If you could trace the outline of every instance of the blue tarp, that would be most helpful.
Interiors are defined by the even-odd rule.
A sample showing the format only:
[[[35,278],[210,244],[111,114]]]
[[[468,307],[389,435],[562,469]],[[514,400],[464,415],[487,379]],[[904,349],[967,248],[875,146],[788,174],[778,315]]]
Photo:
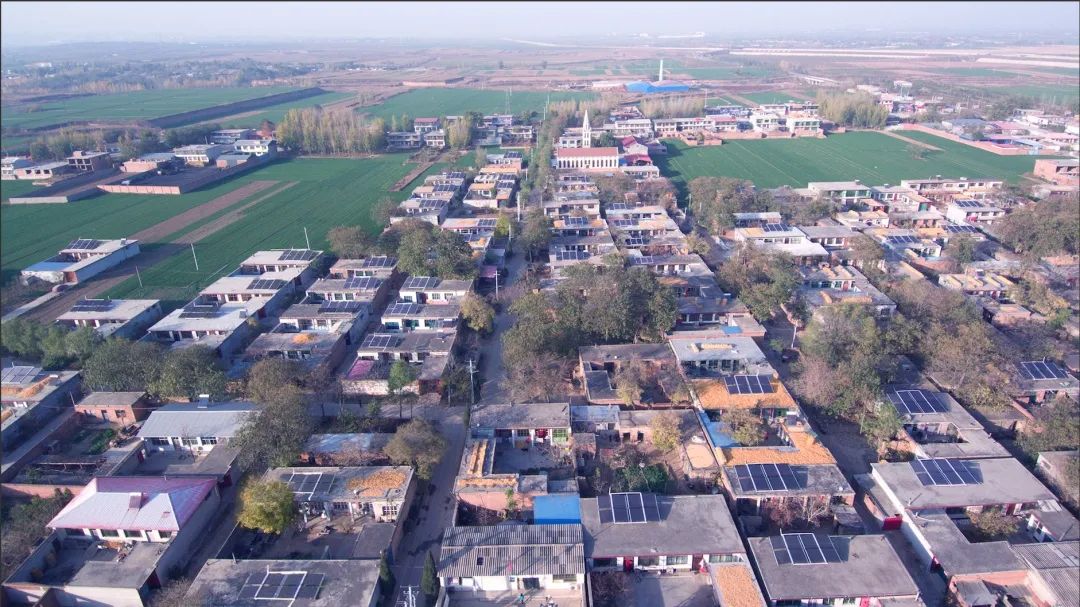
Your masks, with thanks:
[[[742,332],[741,328],[737,326],[724,326],[722,329],[725,334],[741,334]]]
[[[553,494],[537,496],[533,500],[535,524],[581,524],[580,495],[569,493],[567,494]]]

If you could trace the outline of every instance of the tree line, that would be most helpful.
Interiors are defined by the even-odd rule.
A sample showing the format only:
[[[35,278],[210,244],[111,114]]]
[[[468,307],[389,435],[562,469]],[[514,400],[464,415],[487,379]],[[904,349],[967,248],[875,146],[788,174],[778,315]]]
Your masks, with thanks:
[[[706,100],[702,97],[681,96],[655,99],[646,99],[639,103],[639,108],[644,115],[650,118],[675,118],[699,116],[703,114]]]
[[[277,136],[280,143],[286,147],[312,154],[347,154],[375,152],[385,147],[386,123],[380,118],[375,118],[369,121],[362,118],[357,113],[350,110],[325,110],[318,105],[310,108],[290,109],[277,126]]]
[[[889,113],[889,109],[876,103],[873,97],[867,94],[828,93],[821,91],[818,96],[819,110],[821,117],[840,125],[859,128],[878,129],[885,126]]]

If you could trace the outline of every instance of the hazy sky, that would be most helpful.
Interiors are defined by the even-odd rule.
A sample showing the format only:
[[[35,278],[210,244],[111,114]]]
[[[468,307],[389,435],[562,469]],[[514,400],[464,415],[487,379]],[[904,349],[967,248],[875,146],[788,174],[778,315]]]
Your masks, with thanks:
[[[625,3],[540,2],[534,3],[491,2],[461,3],[213,2],[97,2],[2,2],[2,42],[5,46],[86,41],[239,40],[283,38],[451,37],[476,38],[548,38],[557,36],[620,33],[678,34],[699,31],[717,35],[813,32],[820,29],[862,31],[882,29],[968,33],[974,31],[1075,31],[1080,29],[1080,2],[1050,2],[910,3],[906,2],[734,3],[629,2]]]

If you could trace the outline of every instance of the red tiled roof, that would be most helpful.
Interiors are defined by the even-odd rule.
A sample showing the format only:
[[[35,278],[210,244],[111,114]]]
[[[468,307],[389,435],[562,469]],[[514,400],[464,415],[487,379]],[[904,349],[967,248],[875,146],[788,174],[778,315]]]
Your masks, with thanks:
[[[618,156],[618,149],[614,147],[605,147],[603,148],[560,148],[556,149],[556,157],[571,158],[604,157]]]

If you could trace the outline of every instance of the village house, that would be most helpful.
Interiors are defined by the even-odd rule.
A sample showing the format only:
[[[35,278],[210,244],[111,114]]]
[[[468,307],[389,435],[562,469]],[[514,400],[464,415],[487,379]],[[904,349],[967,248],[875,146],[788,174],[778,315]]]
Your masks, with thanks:
[[[1005,210],[985,201],[963,198],[958,198],[951,201],[946,208],[945,217],[956,224],[964,225],[968,224],[989,226],[1006,215]]]
[[[827,182],[808,182],[807,189],[811,196],[819,196],[824,199],[846,206],[854,204],[859,200],[871,197],[871,187],[862,184],[858,179],[853,181]]]
[[[386,145],[388,150],[403,150],[418,149],[423,147],[423,134],[413,131],[392,131],[386,133]]]
[[[82,380],[80,371],[64,371],[44,372],[40,367],[17,365],[3,368],[0,372],[0,410],[2,414],[0,437],[5,455],[3,464],[6,472],[12,462],[7,455],[26,442],[35,442],[31,437],[40,436],[54,419],[68,415],[82,388]]]
[[[48,523],[49,535],[11,575],[3,585],[8,600],[31,602],[41,600],[47,592],[60,604],[104,604],[128,607],[142,607],[151,589],[159,587],[180,572],[196,551],[211,521],[219,514],[220,494],[214,478],[100,477],[94,479]]]
[[[565,596],[567,591],[575,591],[581,601],[586,574],[584,540],[581,526],[576,524],[507,525],[445,528],[437,567],[441,584],[451,592],[450,604],[454,604],[453,593],[466,592],[470,600],[490,598],[502,593],[541,591]]]
[[[457,331],[428,330],[399,333],[376,332],[365,335],[356,353],[356,359],[342,381],[346,393],[383,395],[388,394],[387,376],[393,361],[402,360],[409,363],[417,373],[417,384],[415,388],[406,388],[423,394],[440,391],[442,377],[452,364]]]
[[[212,132],[210,136],[210,142],[214,144],[226,145],[233,146],[238,140],[250,139],[256,136],[256,130],[249,128],[235,128],[233,129],[223,129]]]
[[[363,302],[374,308],[382,307],[392,294],[391,284],[389,280],[373,276],[361,276],[357,275],[345,278],[317,278],[307,290],[307,294],[313,301],[330,302]]]
[[[350,331],[334,332],[323,330],[299,330],[291,324],[281,323],[269,332],[258,335],[247,347],[242,354],[239,367],[234,372],[246,369],[263,359],[279,359],[295,361],[308,371],[318,376],[329,376],[343,362],[349,342]],[[336,302],[328,304],[333,307]]]
[[[4,156],[0,165],[0,179],[7,180],[13,180],[18,178],[16,170],[33,166],[33,161],[26,157],[14,156]]]
[[[1080,160],[1074,159],[1045,159],[1041,158],[1035,160],[1035,166],[1033,172],[1035,176],[1058,185],[1080,185]]]
[[[460,304],[453,302],[446,303],[394,303],[389,305],[381,316],[381,331],[391,333],[424,330],[433,330],[437,331],[456,330],[460,314]]]
[[[871,476],[876,488],[870,494],[886,517],[886,528],[900,528],[914,549],[923,566],[941,571],[947,580],[981,579],[987,581],[1011,579],[1024,568],[1006,541],[970,542],[960,528],[969,524],[968,513],[992,510],[1011,516],[1020,516],[1039,509],[1043,502],[1056,502],[1054,495],[1016,460],[1011,458],[950,459],[918,459],[908,462],[871,464]]]
[[[302,463],[323,466],[387,465],[391,462],[383,450],[393,437],[393,433],[338,433],[336,434],[313,434],[304,445],[299,458]]]
[[[304,249],[271,249],[273,250],[258,251],[243,261],[232,275],[260,275],[273,272],[286,272],[292,270],[300,270],[292,279],[293,284],[299,287],[305,287],[311,284],[318,274],[318,268],[321,263],[323,251]]]
[[[14,179],[27,180],[47,180],[70,173],[74,170],[72,166],[65,161],[56,161],[37,164],[31,164],[13,169]]]
[[[934,199],[943,198],[949,198],[959,195],[969,198],[980,199],[984,198],[1003,189],[1005,181],[985,178],[970,179],[966,177],[954,178],[944,178],[938,176],[930,179],[915,179],[901,180],[900,186],[914,190],[915,192]]]
[[[341,279],[356,277],[374,277],[386,280],[392,280],[396,274],[397,258],[390,256],[373,256],[360,259],[340,259],[331,266],[327,277]]]
[[[159,320],[163,315],[159,300],[91,299],[82,299],[66,312],[58,317],[56,323],[74,329],[81,327],[92,327],[98,335],[104,338],[115,336],[133,340],[140,338],[147,328]]]
[[[1016,286],[1014,282],[1002,275],[992,272],[978,270],[957,274],[941,274],[937,277],[939,285],[948,289],[957,290],[970,297],[984,297],[996,300],[1007,299]]]
[[[800,264],[817,263],[829,259],[829,252],[821,245],[810,241],[800,229],[781,223],[775,224],[764,224],[759,227],[734,228],[733,237],[736,242],[748,242],[756,246],[769,250],[785,253],[791,256]]]
[[[139,241],[125,239],[103,240],[79,238],[71,242],[55,256],[32,265],[21,271],[22,281],[32,278],[54,283],[80,283],[110,268],[117,266],[140,253]]]
[[[74,406],[75,412],[88,420],[105,422],[120,427],[124,427],[146,418],[153,409],[148,400],[148,394],[143,391],[114,392],[108,391],[96,391],[88,394]]]
[[[148,451],[176,451],[196,454],[209,452],[221,445],[227,445],[236,434],[244,422],[258,411],[256,405],[246,402],[212,402],[202,400],[192,403],[175,403],[162,405],[152,411],[137,434],[144,441]]]
[[[381,597],[379,579],[379,561],[372,559],[335,558],[308,559],[263,559],[212,558],[207,561],[189,587],[185,604],[196,605],[210,596],[223,604],[234,605],[264,602],[250,597],[276,596],[283,591],[297,597],[290,602],[297,607],[333,607],[345,604],[356,607],[376,607]]]
[[[882,605],[895,601],[916,601],[921,593],[887,538],[882,535],[831,536],[809,533],[785,533],[768,537],[749,538],[750,549],[770,606],[799,605],[816,603]]]
[[[814,314],[820,314],[821,309],[852,304],[867,307],[876,318],[889,318],[896,312],[896,304],[876,287],[858,270],[851,266],[831,266],[823,265],[818,267],[802,265],[799,269],[803,281],[798,291],[805,302],[814,310]]]
[[[111,156],[106,152],[89,152],[81,150],[75,150],[70,157],[65,158],[67,162],[76,172],[88,172],[98,170],[104,170],[112,168],[113,164]]]
[[[919,458],[968,458],[966,459],[1009,457],[1008,451],[1000,444],[992,439],[980,423],[947,393],[930,388],[931,384],[918,378],[919,383],[895,383],[885,386],[886,397],[901,419],[905,448]]]
[[[545,443],[564,446],[571,440],[570,408],[568,403],[534,403],[529,405],[495,404],[479,405],[473,409],[470,419],[470,435],[475,438],[493,438],[497,441],[522,446]]]
[[[363,301],[318,301],[309,294],[301,303],[294,304],[280,314],[278,327],[274,329],[279,332],[289,331],[295,333],[323,333],[344,336],[345,345],[349,345],[359,340],[367,328],[372,311],[371,303]]]
[[[407,466],[351,466],[347,467],[296,467],[274,468],[266,472],[265,479],[285,483],[292,490],[297,504],[305,521],[324,515],[331,518],[341,516],[353,521],[367,517],[378,523],[397,523],[400,515],[407,512],[412,501],[415,488],[413,468]]]
[[[216,300],[206,301],[196,300],[172,312],[150,327],[144,339],[165,344],[172,349],[200,345],[213,349],[219,357],[226,360],[236,353],[241,351],[259,331],[259,319],[266,317],[266,309],[269,299],[264,297],[255,297],[243,302],[233,303],[222,303]]]
[[[677,372],[677,361],[666,343],[653,344],[623,344],[579,347],[579,372],[584,381],[585,395],[591,404],[618,404],[652,406],[671,405],[671,395],[682,383]],[[640,369],[640,379],[643,383],[639,402],[629,403],[616,390],[616,379],[621,371],[632,363]]]
[[[191,166],[202,167],[214,164],[218,157],[234,150],[232,143],[227,144],[198,144],[179,147],[172,150],[173,155],[178,159]]]
[[[1016,366],[1013,384],[1014,398],[1023,403],[1030,405],[1035,405],[1051,401],[1062,396],[1066,396],[1076,401],[1080,396],[1080,382],[1058,363],[1051,360],[1020,361]]]
[[[245,154],[252,154],[257,157],[268,156],[272,157],[277,155],[277,141],[274,139],[240,139],[233,144],[236,151]]]
[[[591,570],[651,571],[670,570],[681,572],[700,570],[704,563],[745,562],[747,558],[739,533],[728,509],[724,495],[684,495],[672,496],[647,493],[610,493],[594,498],[581,498],[581,513],[587,563]]]
[[[415,276],[409,276],[399,289],[397,299],[399,303],[417,303],[421,304],[432,303],[438,304],[443,303],[458,302],[472,291],[474,280],[463,280],[443,279],[435,277]]]

